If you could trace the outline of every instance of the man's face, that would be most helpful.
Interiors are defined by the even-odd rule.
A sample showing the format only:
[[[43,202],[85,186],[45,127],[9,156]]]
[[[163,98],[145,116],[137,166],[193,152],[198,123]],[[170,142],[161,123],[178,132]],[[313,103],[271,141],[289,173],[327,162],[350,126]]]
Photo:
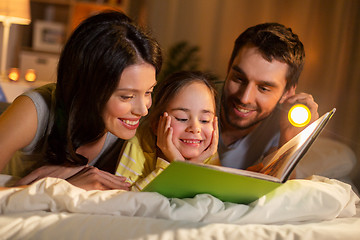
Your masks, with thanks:
[[[286,75],[288,68],[287,64],[278,61],[273,59],[271,63],[264,59],[256,47],[250,46],[245,46],[240,49],[238,54],[235,58],[229,71],[225,82],[222,99],[222,111],[221,116],[223,123],[236,129],[246,130],[254,127],[263,120],[270,115],[278,102],[282,103],[286,99],[288,92],[284,93],[286,84]]]

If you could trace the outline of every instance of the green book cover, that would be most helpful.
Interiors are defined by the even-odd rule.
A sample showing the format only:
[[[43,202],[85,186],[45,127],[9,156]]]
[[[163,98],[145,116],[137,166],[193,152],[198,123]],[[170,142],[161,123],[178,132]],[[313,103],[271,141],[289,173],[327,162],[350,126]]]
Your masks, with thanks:
[[[148,192],[157,192],[169,198],[191,198],[200,193],[207,193],[212,195],[225,202],[230,202],[247,204],[255,200],[271,191],[282,184],[281,183],[233,173],[225,171],[219,171],[215,166],[195,164],[190,162],[180,161],[174,161],[148,185],[142,190]],[[257,175],[261,175],[243,170],[236,170],[242,172],[248,172]],[[228,169],[224,167],[220,167],[223,169]]]
[[[331,110],[308,126],[292,139],[276,151],[266,157],[261,161],[264,165],[260,172],[255,172],[225,167],[195,163],[183,161],[174,161],[142,190],[146,192],[157,192],[169,198],[192,198],[198,194],[205,193],[210,194],[219,199],[225,202],[231,202],[244,204],[248,204],[254,201],[278,187],[287,180],[290,174],[300,160],[320,133],[334,113],[335,109]]]

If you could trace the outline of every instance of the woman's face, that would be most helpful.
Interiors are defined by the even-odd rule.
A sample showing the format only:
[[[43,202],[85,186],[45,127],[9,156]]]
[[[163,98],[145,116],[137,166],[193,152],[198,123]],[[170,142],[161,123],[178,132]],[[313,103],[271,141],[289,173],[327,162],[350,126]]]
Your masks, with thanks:
[[[213,122],[215,114],[215,104],[213,94],[205,84],[200,82],[193,82],[183,87],[169,103],[166,109],[166,111],[171,118],[171,123],[170,125],[173,129],[173,134],[172,139],[174,144],[184,158],[191,161],[191,159],[199,156],[210,144],[212,139],[212,135],[214,130],[213,126]]]
[[[106,104],[103,116],[106,130],[110,132],[119,138],[124,139],[130,139],[135,135],[137,127],[138,127],[140,118],[148,114],[148,110],[152,103],[151,94],[156,83],[156,72],[154,67],[147,63],[141,63],[126,67],[122,73],[117,88],[111,96]]]

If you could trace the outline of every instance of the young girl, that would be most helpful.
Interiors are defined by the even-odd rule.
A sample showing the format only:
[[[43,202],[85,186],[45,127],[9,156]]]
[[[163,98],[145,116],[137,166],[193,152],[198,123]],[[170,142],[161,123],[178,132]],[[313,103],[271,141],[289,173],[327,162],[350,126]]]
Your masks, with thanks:
[[[129,182],[133,184],[132,190],[138,191],[142,189],[155,177],[174,160],[180,160],[219,165],[220,163],[217,155],[218,131],[216,112],[216,91],[207,75],[199,72],[187,72],[183,71],[171,75],[156,87],[156,94],[154,100],[154,104],[147,118],[145,119],[135,137],[128,141],[125,147],[116,172],[117,175],[127,177]]]
[[[117,188],[128,189],[128,184],[124,183],[124,178],[113,175],[115,171],[118,157],[122,148],[124,141],[133,137],[139,124],[139,120],[148,113],[152,101],[151,94],[156,82],[156,75],[161,69],[161,54],[159,45],[147,32],[140,28],[123,13],[112,11],[92,16],[83,22],[74,32],[67,42],[60,56],[58,67],[57,83],[46,86],[26,93],[17,98],[7,110],[0,117],[0,171],[6,167],[6,172],[21,177],[33,172],[18,182],[19,185],[29,184],[35,180],[48,176],[62,178],[79,187],[86,189],[112,189]],[[16,165],[8,164],[11,158]]]

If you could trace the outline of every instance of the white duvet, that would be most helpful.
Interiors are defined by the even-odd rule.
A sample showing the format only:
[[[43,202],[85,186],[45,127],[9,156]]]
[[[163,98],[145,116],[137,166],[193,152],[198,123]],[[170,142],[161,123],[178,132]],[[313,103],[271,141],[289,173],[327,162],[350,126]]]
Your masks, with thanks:
[[[5,214],[23,212],[38,211],[102,214],[107,215],[135,216],[175,220],[183,220],[197,222],[216,223],[234,223],[238,224],[253,223],[268,224],[272,223],[327,220],[339,217],[350,217],[356,214],[356,205],[359,201],[358,196],[354,193],[349,185],[339,181],[321,177],[314,177],[310,180],[290,180],[269,194],[248,205],[223,202],[208,194],[200,194],[190,199],[168,199],[159,194],[143,192],[139,193],[118,190],[102,191],[86,191],[76,187],[63,180],[54,178],[46,178],[38,181],[24,189],[17,188],[0,191],[0,213]]]
[[[360,239],[360,214],[359,198],[351,189],[350,185],[336,180],[315,176],[310,180],[290,180],[272,192],[248,205],[236,204],[223,202],[207,194],[200,194],[191,199],[168,199],[157,193],[136,193],[117,190],[105,191],[86,191],[76,187],[61,179],[51,178],[42,179],[24,189],[14,188],[0,191],[0,239],[154,239],[158,240],[179,239],[262,239],[267,240],[290,239],[313,240],[346,239]]]

